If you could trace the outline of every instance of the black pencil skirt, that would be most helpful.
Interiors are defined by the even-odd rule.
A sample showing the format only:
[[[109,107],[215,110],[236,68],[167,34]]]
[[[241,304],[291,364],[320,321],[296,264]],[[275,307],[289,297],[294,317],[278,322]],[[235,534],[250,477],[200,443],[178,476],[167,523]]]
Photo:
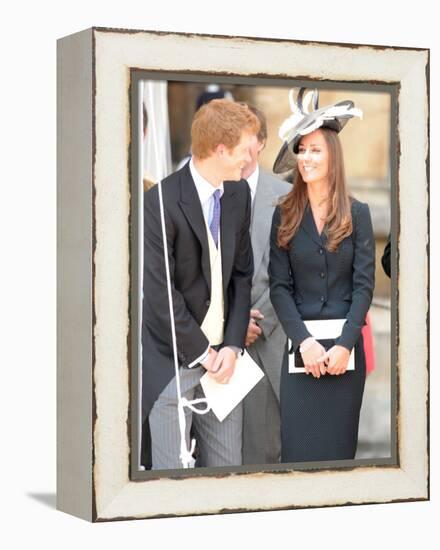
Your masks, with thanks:
[[[360,412],[365,382],[366,368],[362,334],[355,347],[355,369],[338,376],[326,374],[318,379],[304,373],[289,374],[287,349],[284,356],[281,377],[280,397],[281,415],[281,435],[282,441],[281,462],[329,461],[334,460],[353,459],[356,453]]]

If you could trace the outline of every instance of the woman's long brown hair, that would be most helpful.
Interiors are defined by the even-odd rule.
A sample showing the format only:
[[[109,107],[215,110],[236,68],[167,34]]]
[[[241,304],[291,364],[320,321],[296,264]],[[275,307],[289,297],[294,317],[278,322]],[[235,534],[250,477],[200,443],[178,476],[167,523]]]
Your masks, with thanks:
[[[324,228],[327,239],[326,248],[330,251],[336,251],[341,241],[352,233],[351,202],[347,192],[346,186],[342,147],[337,133],[330,129],[323,128],[319,129],[323,133],[329,152],[329,170],[328,175],[329,183],[328,210]],[[280,248],[288,249],[291,241],[299,227],[308,203],[307,185],[302,178],[297,168],[292,189],[280,204],[281,214],[281,222],[278,228],[277,244]]]

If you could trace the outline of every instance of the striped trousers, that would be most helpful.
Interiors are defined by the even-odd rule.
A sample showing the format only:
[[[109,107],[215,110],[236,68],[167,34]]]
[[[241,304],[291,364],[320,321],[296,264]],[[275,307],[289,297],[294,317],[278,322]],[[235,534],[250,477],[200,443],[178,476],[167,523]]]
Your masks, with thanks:
[[[242,405],[241,403],[221,422],[217,419],[212,411],[202,415],[194,413],[189,409],[185,407],[186,426],[186,440],[189,448],[190,434],[196,438],[196,448],[197,452],[196,467],[238,466],[242,464]],[[178,421],[176,381],[174,377],[156,400],[149,416],[152,450],[152,470],[183,468],[180,459],[180,433]],[[190,368],[179,368],[182,396],[190,400],[204,397],[203,391],[199,382],[201,377],[207,371],[201,366]]]

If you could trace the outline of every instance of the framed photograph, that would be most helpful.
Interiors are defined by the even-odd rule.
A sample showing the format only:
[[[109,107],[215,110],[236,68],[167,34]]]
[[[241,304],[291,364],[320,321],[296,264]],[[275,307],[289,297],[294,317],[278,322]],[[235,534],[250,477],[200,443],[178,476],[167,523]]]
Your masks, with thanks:
[[[58,52],[58,509],[91,521],[101,521],[419,500],[429,499],[429,358],[428,354],[429,168],[429,50],[371,46],[93,28],[59,40]],[[145,419],[143,415],[142,320],[145,238],[144,192],[189,162],[191,155],[191,121],[207,96],[226,97],[264,112],[268,132],[258,161],[261,168],[270,173],[283,142],[278,130],[292,114],[292,99],[300,89],[316,91],[315,109],[351,100],[362,113],[341,132],[348,190],[351,196],[369,205],[376,249],[375,287],[368,316],[369,336],[366,383],[363,392],[356,456],[344,460],[246,461],[228,466],[203,467],[152,467],[145,455]],[[390,256],[388,275],[381,264],[386,247]],[[293,176],[286,171],[276,176],[290,182]]]

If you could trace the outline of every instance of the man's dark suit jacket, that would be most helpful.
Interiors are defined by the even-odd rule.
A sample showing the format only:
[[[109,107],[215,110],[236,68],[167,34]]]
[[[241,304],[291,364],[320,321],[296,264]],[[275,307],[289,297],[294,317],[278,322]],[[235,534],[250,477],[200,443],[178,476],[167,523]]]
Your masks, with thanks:
[[[384,271],[388,277],[391,277],[391,235],[389,235],[383,254],[381,260],[382,266],[384,270]]]
[[[203,354],[210,344],[200,328],[210,304],[211,282],[210,261],[206,226],[199,197],[187,163],[182,169],[169,176],[162,182],[169,261],[171,277],[179,364],[185,368]],[[157,397],[174,376],[174,363],[159,206],[158,190],[156,185],[144,196],[144,289],[142,335],[143,373],[142,392],[142,406],[144,419],[148,414]],[[250,191],[247,182],[243,180],[239,182],[224,182],[224,193],[221,200],[220,242],[222,254],[222,267],[225,323],[223,344],[243,348],[249,319],[251,283],[253,271],[253,263],[249,229],[251,209]]]
[[[310,207],[307,207],[299,228],[292,240],[288,251],[281,249],[276,245],[277,231],[281,219],[279,206],[274,212],[271,234],[271,251],[269,268],[270,276],[270,294],[274,308],[287,335],[292,341],[295,350],[299,347],[302,341],[311,335],[302,321],[307,320],[347,318],[342,333],[335,343],[351,350],[355,345],[361,332],[372,299],[375,277],[375,242],[368,205],[352,199],[351,209],[353,226],[353,233],[340,243],[336,252],[330,252],[325,248],[326,240],[324,233],[319,236]]]

